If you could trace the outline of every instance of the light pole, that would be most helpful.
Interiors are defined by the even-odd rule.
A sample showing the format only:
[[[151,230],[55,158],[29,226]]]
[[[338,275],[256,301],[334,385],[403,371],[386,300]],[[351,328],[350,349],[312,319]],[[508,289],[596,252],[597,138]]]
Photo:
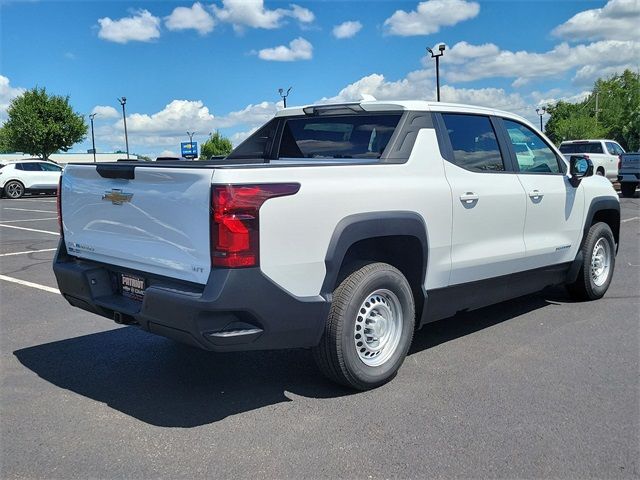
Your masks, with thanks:
[[[430,53],[432,58],[435,58],[436,62],[436,71],[437,93],[437,101],[440,102],[440,88],[439,65],[439,59],[443,54],[445,50],[445,44],[440,44],[438,47],[439,53],[435,54],[432,49],[427,47],[427,51]]]
[[[284,108],[287,108],[287,98],[292,88],[293,87],[289,87],[286,92],[285,94],[284,89],[280,88],[278,90],[280,96],[283,100],[284,106]]]
[[[543,116],[546,112],[546,106],[545,108],[544,106],[540,108],[536,108],[536,112],[539,116],[540,120],[540,130],[542,133],[543,129]]]
[[[92,148],[94,163],[96,163],[96,149],[95,145],[94,128],[94,118],[97,114],[98,113],[94,113],[89,115],[91,126],[92,146]]]
[[[129,153],[128,138],[127,129],[126,118],[125,107],[126,101],[126,97],[122,96],[124,97],[118,98],[118,100],[122,107],[123,117],[124,127],[126,150],[127,159],[129,159]]]

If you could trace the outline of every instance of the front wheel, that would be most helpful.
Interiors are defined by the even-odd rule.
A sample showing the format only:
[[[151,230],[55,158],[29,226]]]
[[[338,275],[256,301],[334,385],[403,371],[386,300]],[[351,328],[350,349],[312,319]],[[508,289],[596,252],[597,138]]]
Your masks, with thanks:
[[[576,300],[595,300],[601,298],[607,291],[611,282],[615,265],[615,255],[616,247],[614,237],[608,224],[600,222],[591,226],[582,247],[583,262],[575,282],[567,285],[568,290],[572,298]]]
[[[411,287],[402,273],[392,266],[384,263],[370,263],[348,275],[334,291],[332,305],[320,344],[313,349],[314,357],[321,371],[335,382],[360,390],[366,390],[382,385],[393,378],[402,364],[412,341],[415,321],[415,309]]]
[[[21,198],[24,195],[25,191],[24,185],[18,181],[14,180],[6,183],[4,189],[5,195],[10,198],[15,199]]]

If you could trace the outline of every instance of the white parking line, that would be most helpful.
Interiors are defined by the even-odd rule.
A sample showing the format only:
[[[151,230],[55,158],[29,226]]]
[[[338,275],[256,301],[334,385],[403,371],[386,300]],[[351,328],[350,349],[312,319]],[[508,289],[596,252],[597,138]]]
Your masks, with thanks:
[[[633,220],[640,220],[640,217],[636,217],[638,216],[630,218],[622,220],[621,219],[621,223],[625,223]]]
[[[2,223],[8,223],[27,222],[37,221],[50,220],[57,220],[57,217],[49,217],[47,218],[28,219],[14,220],[2,220]]]
[[[0,275],[0,280],[2,280],[38,289],[51,293],[60,294],[60,292],[58,289],[38,284],[3,275]]]
[[[49,213],[51,214],[56,213],[56,211],[44,210],[30,209],[26,209],[10,207],[4,207],[1,209],[6,210],[24,211],[31,212]]]
[[[0,257],[11,256],[25,254],[36,253],[45,252],[49,252],[57,250],[56,248],[51,248],[47,249],[31,250],[27,251],[13,252],[1,254],[0,253]]]
[[[54,235],[58,236],[60,234],[57,232],[48,231],[44,230],[34,229],[24,227],[20,227],[12,225],[10,225],[0,224],[0,227],[11,228],[21,230],[29,231]]]

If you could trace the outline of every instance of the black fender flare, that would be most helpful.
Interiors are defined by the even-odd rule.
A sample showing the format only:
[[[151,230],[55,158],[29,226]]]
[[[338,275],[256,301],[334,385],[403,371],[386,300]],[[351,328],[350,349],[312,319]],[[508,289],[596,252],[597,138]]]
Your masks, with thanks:
[[[421,289],[427,298],[424,289],[424,280],[426,276],[428,257],[428,233],[426,224],[422,216],[414,212],[408,211],[388,211],[386,212],[371,212],[347,216],[340,221],[335,228],[328,246],[325,258],[326,273],[320,294],[326,296],[331,294],[337,281],[342,263],[349,248],[359,241],[373,238],[393,236],[411,236],[417,238],[421,245],[423,254],[422,279]]]
[[[583,258],[582,249],[584,242],[591,227],[595,216],[599,211],[608,210],[615,210],[618,214],[618,224],[612,228],[613,233],[616,240],[616,254],[619,246],[620,212],[620,204],[617,198],[610,196],[600,196],[592,199],[586,214],[580,246],[576,257],[572,263],[567,274],[567,282],[572,283],[576,281],[578,275],[583,262]]]

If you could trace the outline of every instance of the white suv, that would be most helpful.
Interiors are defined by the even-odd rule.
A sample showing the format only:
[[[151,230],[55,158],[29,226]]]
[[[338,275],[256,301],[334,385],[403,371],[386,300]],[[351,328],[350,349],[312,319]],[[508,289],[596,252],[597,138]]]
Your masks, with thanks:
[[[14,199],[21,198],[26,192],[35,193],[43,192],[50,193],[54,193],[57,189],[62,167],[52,162],[35,159],[24,159],[26,160],[13,161],[0,168],[0,190],[6,197]]]
[[[604,176],[612,181],[616,181],[621,159],[621,155],[626,152],[618,143],[612,140],[602,139],[591,139],[587,140],[574,140],[561,142],[560,150],[568,160],[571,155],[582,155],[591,160],[594,166],[594,172],[598,175]]]

